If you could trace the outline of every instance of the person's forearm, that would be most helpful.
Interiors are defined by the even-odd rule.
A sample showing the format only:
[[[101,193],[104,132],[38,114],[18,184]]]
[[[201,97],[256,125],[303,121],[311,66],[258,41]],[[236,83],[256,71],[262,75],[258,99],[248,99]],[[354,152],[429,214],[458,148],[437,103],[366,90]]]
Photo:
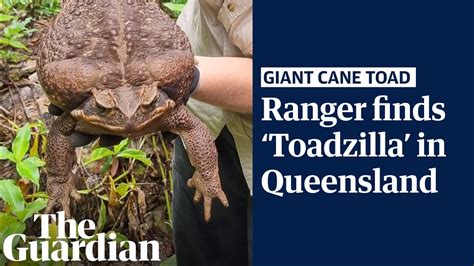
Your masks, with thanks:
[[[218,106],[225,109],[241,113],[252,113],[252,59],[248,58],[228,57],[209,57],[195,56],[199,63],[200,77],[200,83],[192,97],[198,100]]]

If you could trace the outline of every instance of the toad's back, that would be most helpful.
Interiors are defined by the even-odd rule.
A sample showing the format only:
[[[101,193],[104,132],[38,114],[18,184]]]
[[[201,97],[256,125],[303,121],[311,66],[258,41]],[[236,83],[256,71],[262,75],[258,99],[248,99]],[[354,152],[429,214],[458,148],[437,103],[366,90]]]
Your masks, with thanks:
[[[173,84],[176,97],[182,96],[186,84],[176,84],[178,78],[185,80],[190,80],[187,76],[192,75],[193,62],[189,44],[185,35],[170,17],[162,11],[157,3],[144,0],[66,0],[63,9],[42,44],[38,66],[41,81],[45,90],[52,102],[59,106],[69,110],[78,106],[89,94],[92,87],[99,89],[114,89],[124,85],[137,86],[158,82],[158,87]]]

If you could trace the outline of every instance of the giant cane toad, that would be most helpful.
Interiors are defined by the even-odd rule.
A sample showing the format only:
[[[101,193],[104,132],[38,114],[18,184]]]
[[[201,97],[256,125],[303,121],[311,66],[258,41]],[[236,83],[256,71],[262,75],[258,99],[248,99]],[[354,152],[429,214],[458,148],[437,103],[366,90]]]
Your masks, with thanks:
[[[76,196],[72,170],[75,159],[75,152],[69,136],[72,132],[81,132],[92,135],[112,135],[126,137],[135,137],[159,131],[171,131],[181,137],[187,149],[191,162],[196,170],[188,185],[196,189],[194,200],[198,201],[204,197],[205,220],[210,220],[212,198],[217,198],[227,207],[228,201],[221,187],[218,171],[217,151],[209,130],[201,121],[190,113],[184,105],[194,74],[194,61],[189,42],[184,34],[171,18],[166,15],[154,1],[140,0],[63,0],[62,4],[63,8],[41,45],[37,67],[39,78],[45,92],[52,103],[65,111],[53,124],[49,132],[46,160],[48,177],[47,182],[49,197],[47,211],[51,211],[56,204],[60,204],[66,215],[70,216],[70,196]]]

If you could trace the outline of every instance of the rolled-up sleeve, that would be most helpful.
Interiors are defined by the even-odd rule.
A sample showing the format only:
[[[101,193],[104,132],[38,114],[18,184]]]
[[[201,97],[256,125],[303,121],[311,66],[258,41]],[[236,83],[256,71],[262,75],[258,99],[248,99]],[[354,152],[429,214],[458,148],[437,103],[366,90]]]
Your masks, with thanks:
[[[228,33],[230,41],[241,50],[242,54],[247,57],[253,57],[253,35],[252,18],[253,14],[252,7],[252,0],[225,0],[218,14],[218,18],[224,26]]]

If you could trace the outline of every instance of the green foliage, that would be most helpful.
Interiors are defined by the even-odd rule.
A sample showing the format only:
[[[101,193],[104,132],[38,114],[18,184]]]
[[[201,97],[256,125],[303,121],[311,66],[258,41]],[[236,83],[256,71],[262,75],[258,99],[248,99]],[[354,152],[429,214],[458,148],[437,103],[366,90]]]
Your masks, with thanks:
[[[3,0],[0,6],[0,12],[7,13],[15,13],[16,15],[23,16],[30,15],[28,16],[39,17],[50,16],[56,14],[60,11],[60,0]]]
[[[87,162],[85,162],[86,165],[104,158],[110,156],[115,155],[115,153],[107,148],[100,148],[96,149],[91,153],[90,158]]]
[[[170,257],[164,261],[159,265],[163,266],[176,266],[177,264],[177,260],[175,255],[174,255]]]
[[[100,211],[98,219],[96,223],[97,226],[93,236],[91,238],[85,239],[79,239],[79,241],[85,241],[87,244],[91,241],[96,241],[98,238],[97,234],[102,233],[107,221],[107,208],[104,202],[105,201],[101,201]],[[119,233],[112,230],[106,233],[105,236],[107,239],[112,240],[110,236],[110,234],[114,233],[115,234],[115,238],[113,240],[118,242],[118,245],[121,246],[123,241],[128,241],[128,238],[122,234]],[[127,242],[122,245],[126,248],[128,248],[128,242]]]
[[[25,204],[21,190],[16,184],[14,180],[8,179],[4,179],[6,180],[0,180],[0,198],[6,203],[7,203],[10,209],[13,214],[16,214],[24,210]]]
[[[25,205],[24,210],[17,213],[18,218],[21,222],[25,222],[26,220],[46,207],[47,203],[47,199],[43,199],[39,198],[32,202],[26,202]]]
[[[121,243],[125,241],[129,241],[127,237],[124,235],[120,233],[113,231],[109,231],[106,235],[107,239],[110,239],[110,234],[112,233],[116,234],[116,236],[115,241],[116,241],[121,244]],[[126,248],[129,248],[129,244],[130,243],[126,242],[122,245]]]
[[[3,30],[0,36],[0,58],[13,62],[17,62],[25,59],[27,57],[16,50],[30,51],[28,49],[22,41],[22,37],[23,38],[30,35],[34,30],[27,27],[31,21],[31,16],[23,20],[20,20],[16,17],[0,13],[0,17],[2,17],[8,21],[10,21],[9,25],[3,28]]]
[[[15,18],[14,16],[4,14],[0,14],[0,22],[7,22]]]
[[[95,149],[91,154],[89,160],[85,162],[86,165],[91,163],[102,159],[111,157],[124,158],[128,158],[137,160],[150,167],[152,163],[150,159],[146,157],[146,155],[143,151],[136,149],[128,148],[129,143],[129,139],[125,139],[118,144],[114,146],[114,149],[112,150],[103,147]]]
[[[15,162],[19,162],[25,155],[29,147],[29,143],[31,135],[29,124],[25,124],[22,128],[19,129],[15,138],[13,142],[12,149],[15,161]]]
[[[8,207],[6,212],[0,212],[0,246],[1,248],[6,237],[12,234],[18,234],[23,233],[26,227],[25,221],[32,216],[46,207],[47,203],[46,199],[39,198],[32,202],[26,202],[22,194],[20,187],[18,187],[14,180],[9,179],[0,180],[0,198],[6,203]],[[14,246],[18,244],[19,239],[15,239]]]
[[[166,161],[170,161],[170,154],[162,137],[161,140],[161,147],[163,152],[165,156],[165,161],[163,162],[161,158],[157,158],[160,160],[159,165],[158,163],[161,174],[163,183],[165,186],[164,194],[165,194],[166,207],[168,215],[168,224],[172,229],[172,213],[170,197],[168,190],[173,192],[172,181],[172,174],[171,169],[165,169],[164,165],[166,165]],[[156,136],[155,136],[153,137],[152,138],[152,145],[154,150],[158,149],[158,145]],[[166,189],[168,185],[169,185],[169,189]]]
[[[26,228],[26,225],[18,220],[18,219],[10,214],[6,213],[0,212],[0,247],[3,247],[3,245],[5,238],[13,234],[19,234],[23,233]],[[20,239],[20,238],[16,238],[13,244],[14,248],[18,243]]]
[[[0,214],[0,252],[6,237],[12,234],[20,234],[24,232],[26,228],[25,221],[46,207],[48,200],[44,197],[38,197],[40,193],[36,193],[29,195],[28,199],[37,198],[33,201],[28,201],[24,195],[22,189],[14,179],[0,179],[0,198],[6,205],[4,210]],[[28,151],[30,148],[30,140],[32,136],[30,124],[26,123],[23,127],[19,128],[13,141],[11,151],[6,147],[0,146],[0,160],[7,160],[16,165],[16,170],[19,176],[39,186],[39,168],[46,165],[41,159],[35,156],[31,156],[32,152],[28,156]],[[20,239],[17,237],[13,243],[15,247],[18,244]],[[36,128],[40,128],[42,123],[33,124]],[[39,134],[35,134],[37,139],[43,132],[40,130]]]
[[[15,162],[15,159],[13,153],[9,151],[6,147],[0,146],[0,160],[4,160],[7,159],[13,162]]]
[[[5,14],[0,13],[0,21],[3,17],[4,22],[9,22],[9,25],[5,26],[0,36],[0,58],[15,62],[23,60],[25,57],[19,52],[14,50],[18,49],[25,51],[29,51],[28,49],[22,41],[22,37],[23,38],[30,35],[35,30],[27,28],[32,19],[31,17],[21,20],[17,17]]]
[[[37,157],[29,157],[25,158],[25,154],[26,155],[30,146],[31,130],[28,123],[19,129],[13,143],[12,148],[12,152],[5,147],[0,147],[0,160],[8,160],[16,164],[16,170],[20,177],[24,178],[39,186],[39,180],[40,176],[39,172],[39,168],[45,165],[43,161]]]
[[[133,187],[133,185],[128,183],[120,183],[115,189],[115,191],[119,194],[121,198],[124,198],[130,191]]]
[[[99,167],[100,165],[100,172],[103,177],[102,181],[94,187],[77,191],[81,194],[95,193],[101,200],[106,201],[113,205],[123,204],[122,200],[129,194],[129,192],[136,188],[136,183],[132,172],[136,174],[143,168],[143,165],[152,167],[152,162],[146,155],[144,151],[128,147],[130,143],[129,139],[125,139],[111,149],[102,147],[94,149],[88,159],[83,165],[87,165],[96,162]],[[120,159],[130,159],[130,164],[128,169],[120,173],[116,172],[120,163]],[[109,180],[110,189],[108,189],[110,193],[101,195],[96,193],[103,191],[106,185],[104,183]],[[128,175],[132,179],[125,182],[117,183]],[[134,164],[135,160],[140,162],[143,164]]]
[[[32,18],[31,17],[27,17],[26,19],[20,21],[16,19],[12,20],[10,24],[11,25],[9,25],[3,29],[3,37],[6,39],[10,40],[14,40],[25,37],[26,36],[30,34],[35,31],[32,29],[30,29],[26,26],[31,22]]]
[[[136,149],[127,149],[122,151],[117,154],[117,157],[134,159],[139,161],[148,166],[151,166],[152,164],[151,160],[150,159],[146,157],[146,155],[143,151]]]
[[[162,1],[162,5],[171,17],[176,18],[179,16],[183,9],[185,4],[186,4],[187,0],[169,0],[165,1]]]
[[[0,10],[3,11],[20,10],[25,10],[27,7],[30,1],[28,0],[3,0],[2,4],[0,6]]]
[[[40,17],[51,16],[59,13],[60,9],[60,0],[40,0],[42,1],[29,0],[28,2],[30,3],[29,8],[32,12],[34,16]]]
[[[29,37],[35,30],[31,28],[31,22],[33,18],[39,18],[53,15],[58,13],[60,9],[60,0],[3,0],[0,3],[0,29],[4,29],[0,34],[0,59],[16,63],[26,59],[29,51],[24,42],[24,38]]]
[[[100,213],[99,216],[97,224],[97,227],[95,232],[97,233],[101,232],[104,227],[106,223],[106,207],[104,201],[101,201]]]
[[[29,57],[28,56],[20,52],[13,51],[9,50],[1,50],[4,48],[0,48],[0,59],[1,60],[3,59],[9,62],[17,63],[25,60]]]

